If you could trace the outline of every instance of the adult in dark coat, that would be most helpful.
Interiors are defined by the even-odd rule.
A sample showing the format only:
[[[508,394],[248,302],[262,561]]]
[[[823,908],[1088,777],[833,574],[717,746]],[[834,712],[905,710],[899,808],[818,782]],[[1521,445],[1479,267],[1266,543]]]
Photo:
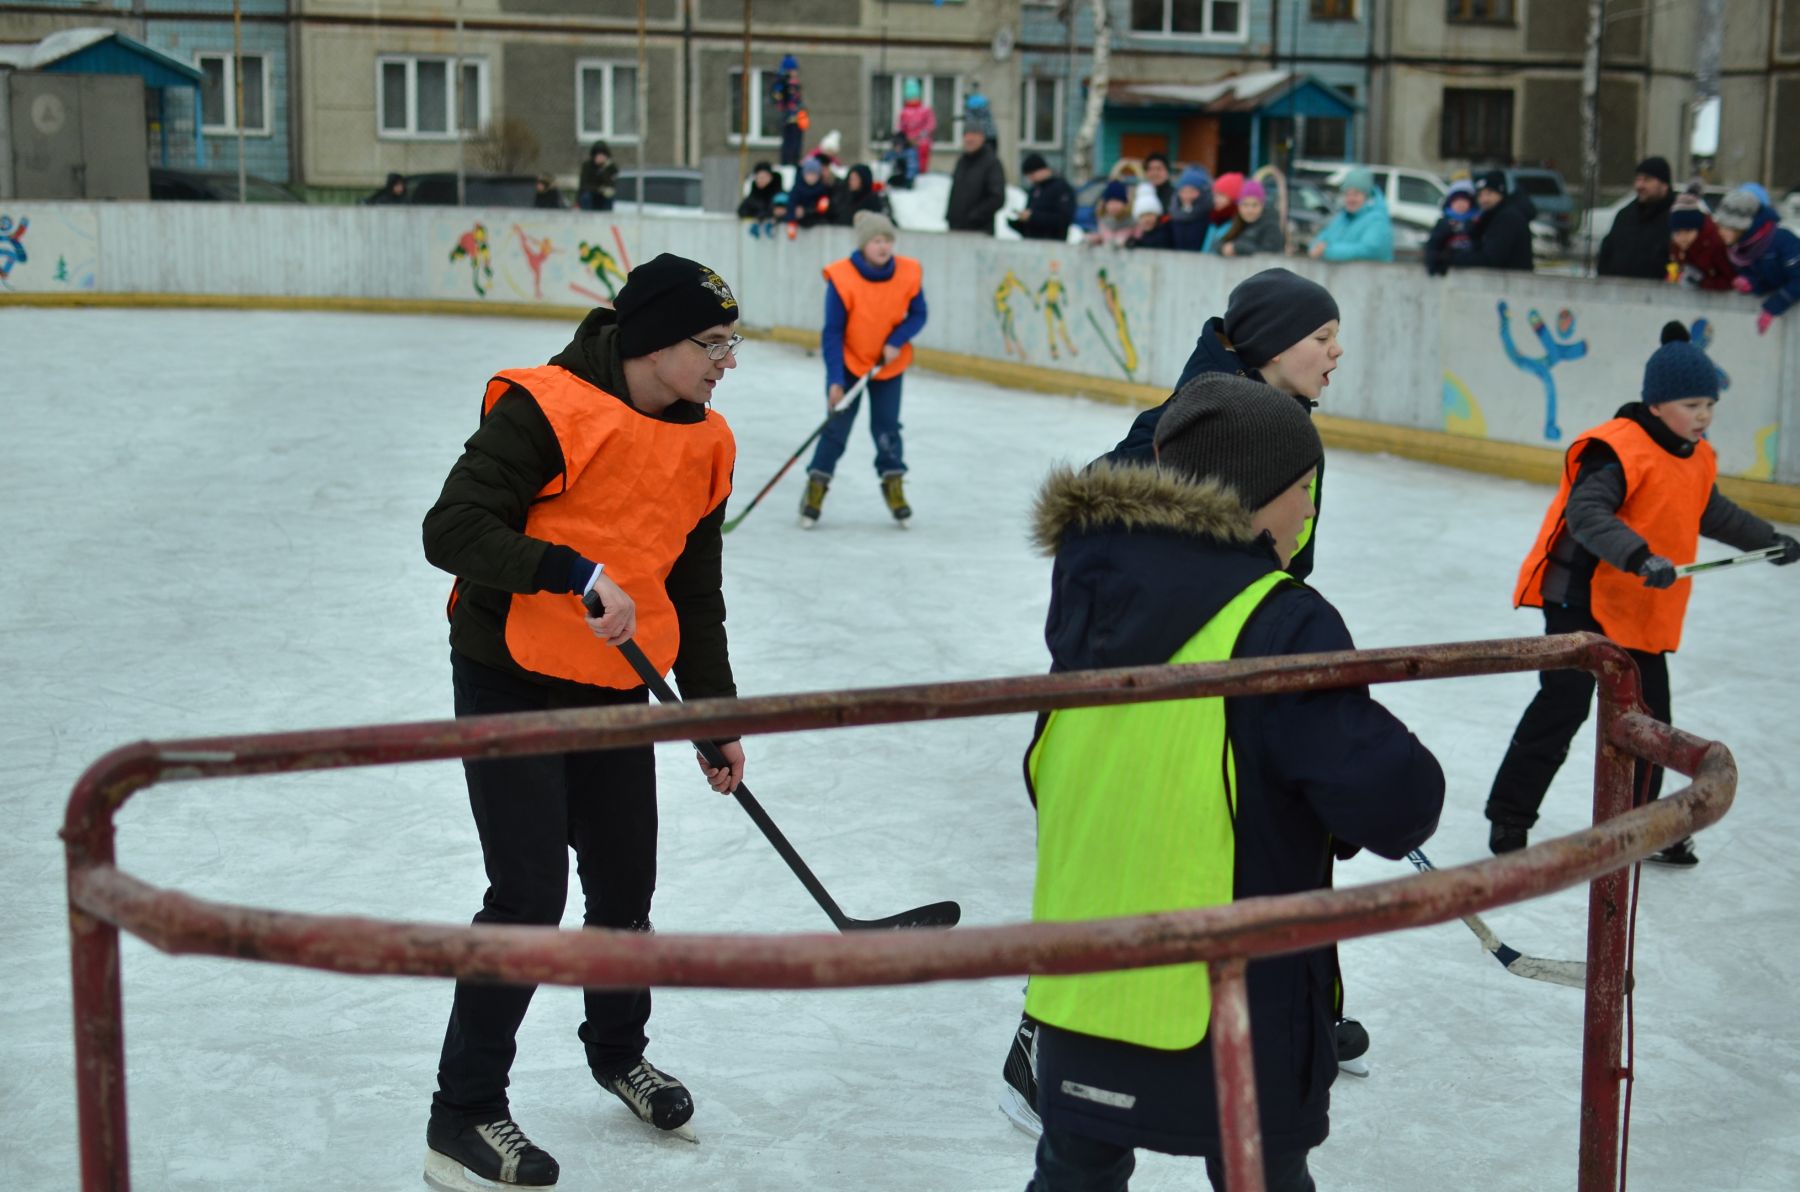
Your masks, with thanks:
[[[985,133],[971,129],[963,134],[963,151],[956,162],[946,212],[947,227],[953,231],[968,231],[988,235],[993,235],[993,219],[1005,202],[1005,171]]]
[[[1470,226],[1471,248],[1450,253],[1448,264],[1454,268],[1482,267],[1528,272],[1534,269],[1534,261],[1530,225],[1537,213],[1535,205],[1524,191],[1507,193],[1505,175],[1494,169],[1481,176],[1475,197],[1480,210]],[[1662,251],[1666,259],[1666,242]]]
[[[385,205],[404,204],[406,200],[406,184],[404,176],[399,173],[390,172],[383,187],[362,200],[365,205]]]
[[[754,220],[767,220],[773,217],[776,196],[783,192],[782,180],[768,161],[758,161],[753,168],[750,185],[737,209],[737,216]]]
[[[1619,211],[1610,230],[1601,243],[1596,264],[1598,275],[1664,280],[1669,259],[1669,215],[1674,202],[1669,162],[1653,155],[1636,166],[1633,186],[1637,198]]]
[[[1073,223],[1076,200],[1073,189],[1067,181],[1054,173],[1041,154],[1032,152],[1022,162],[1022,175],[1030,184],[1025,210],[1007,222],[1022,238],[1061,241],[1066,240],[1069,227]]]
[[[853,226],[857,212],[866,211],[891,218],[886,196],[876,187],[871,169],[866,165],[858,163],[851,168],[833,189],[831,209],[831,223],[842,226]]]
[[[1209,375],[1181,391],[1157,432],[1158,468],[1101,466],[1053,473],[1037,500],[1036,542],[1055,557],[1046,634],[1054,672],[1165,663],[1242,591],[1283,568],[1294,548],[1310,465],[1321,457],[1316,431],[1285,394],[1246,379]],[[1232,901],[1330,888],[1333,862],[1364,848],[1396,860],[1431,837],[1441,812],[1445,778],[1434,756],[1362,686],[1337,690],[1226,699],[1223,713],[1235,774],[1231,798]],[[1209,1030],[1191,1048],[1164,1050],[1045,1023],[1037,1030],[1039,1107],[1044,1129],[1036,1168],[1043,1185],[1108,1191],[1124,1188],[1137,1147],[1207,1158],[1208,1176],[1222,1188],[1221,1145]],[[1328,1134],[1329,1089],[1337,1070],[1332,1027],[1338,969],[1334,947],[1256,961],[1247,977],[1259,1113],[1270,1190],[1311,1190],[1305,1154]],[[1243,659],[1354,648],[1337,610],[1312,587],[1281,580],[1249,617],[1229,657]],[[1067,744],[1052,750],[1058,723],[1051,719],[1038,727],[1045,747],[1029,771],[1041,820],[1083,793],[1083,781],[1121,793],[1133,789],[1128,759],[1090,768]],[[1154,802],[1127,796],[1116,801],[1124,835],[1163,830]],[[1039,905],[1057,882],[1083,878],[1057,854],[1039,855]],[[1195,754],[1191,769],[1216,771],[1220,761]],[[1151,748],[1191,749],[1192,741],[1174,738]],[[1073,778],[1056,765],[1091,771]]]

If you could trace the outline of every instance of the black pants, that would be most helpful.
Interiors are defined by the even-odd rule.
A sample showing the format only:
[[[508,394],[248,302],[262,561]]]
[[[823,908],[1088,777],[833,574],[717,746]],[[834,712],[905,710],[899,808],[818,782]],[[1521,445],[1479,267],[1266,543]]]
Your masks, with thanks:
[[[1038,1142],[1036,1174],[1025,1192],[1125,1192],[1136,1161],[1132,1148],[1064,1131],[1046,1130]],[[1265,1155],[1265,1186],[1268,1192],[1314,1192],[1315,1186],[1307,1167],[1307,1150]],[[1211,1157],[1204,1158],[1209,1183],[1217,1190],[1225,1189],[1224,1163]]]
[[[1539,691],[1524,713],[1495,778],[1486,807],[1486,817],[1495,824],[1525,829],[1533,827],[1545,794],[1568,753],[1571,742],[1589,715],[1597,681],[1586,672],[1575,670],[1541,671]],[[1666,655],[1629,651],[1640,670],[1645,700],[1653,717],[1672,724],[1670,692]],[[1545,607],[1546,634],[1603,630],[1587,608]],[[1649,766],[1649,799],[1660,794],[1663,769]],[[1640,761],[1634,775],[1634,791],[1643,788],[1646,765]]]
[[[569,849],[575,850],[587,926],[647,931],[654,888],[658,823],[653,748],[645,746],[615,750],[466,761],[464,765],[472,812],[480,836],[489,886],[475,924],[558,925],[566,907]],[[443,1048],[432,1115],[439,1120],[476,1124],[507,1116],[508,1073],[515,1054],[515,1037],[536,987],[458,981]],[[647,691],[552,690],[452,655],[457,717],[646,701]],[[652,1000],[648,989],[584,991],[586,1019],[578,1032],[597,1078],[627,1067],[643,1053]]]

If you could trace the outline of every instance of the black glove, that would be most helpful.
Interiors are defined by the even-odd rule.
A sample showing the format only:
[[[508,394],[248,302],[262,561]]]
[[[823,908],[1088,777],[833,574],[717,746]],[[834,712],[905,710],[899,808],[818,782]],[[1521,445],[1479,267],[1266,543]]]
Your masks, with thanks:
[[[1783,547],[1781,554],[1770,557],[1770,562],[1778,566],[1787,565],[1800,560],[1800,543],[1793,536],[1782,534],[1777,534],[1774,542],[1770,544]]]
[[[1666,558],[1652,554],[1638,567],[1638,573],[1644,580],[1645,586],[1654,589],[1666,589],[1672,587],[1678,578],[1674,565]]]

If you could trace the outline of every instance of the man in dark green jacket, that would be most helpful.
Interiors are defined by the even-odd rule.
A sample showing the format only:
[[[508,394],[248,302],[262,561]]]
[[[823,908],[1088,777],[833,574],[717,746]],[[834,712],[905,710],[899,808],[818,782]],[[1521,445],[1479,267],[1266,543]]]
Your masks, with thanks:
[[[735,696],[721,589],[721,531],[735,450],[729,429],[709,404],[714,387],[735,364],[737,301],[716,272],[667,253],[630,273],[613,309],[592,310],[566,348],[545,366],[502,373],[489,382],[481,421],[423,523],[425,556],[456,577],[450,611],[451,662],[457,717],[647,702],[647,691],[614,646],[636,639],[659,670],[672,666],[685,698]],[[566,909],[569,848],[575,849],[588,927],[648,932],[656,866],[657,810],[653,749],[639,748],[465,761],[464,769],[489,883],[476,923],[556,926]],[[512,1121],[505,1091],[519,1028],[534,988],[458,981],[427,1131],[426,1183],[440,1190],[492,1186],[553,1187],[559,1166]],[[585,1020],[578,1031],[593,1077],[644,1121],[691,1138],[692,1099],[684,1085],[645,1059],[651,993],[643,990],[585,990]],[[730,792],[743,777],[744,751],[736,741],[723,744],[727,767],[700,766],[715,790]],[[605,615],[587,616],[581,598],[597,594]]]

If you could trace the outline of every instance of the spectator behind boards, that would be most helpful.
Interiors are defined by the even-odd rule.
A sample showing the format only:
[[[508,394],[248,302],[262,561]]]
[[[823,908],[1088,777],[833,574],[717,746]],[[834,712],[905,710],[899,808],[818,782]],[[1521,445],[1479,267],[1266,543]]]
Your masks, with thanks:
[[[1016,216],[1008,220],[1009,225],[1025,239],[1064,241],[1073,221],[1075,202],[1074,191],[1068,182],[1054,173],[1041,154],[1033,152],[1026,155],[1022,163],[1022,176],[1030,185],[1025,208]]]
[[[1525,191],[1507,193],[1504,172],[1492,169],[1481,176],[1475,196],[1479,209],[1470,226],[1471,247],[1451,254],[1448,262],[1452,268],[1482,267],[1515,271],[1533,271],[1534,262],[1530,223],[1536,214],[1535,205]]]
[[[1739,290],[1765,297],[1756,323],[1759,334],[1766,333],[1775,318],[1785,313],[1800,297],[1800,237],[1780,225],[1779,217],[1770,205],[1747,186],[1727,194],[1715,219],[1738,276],[1733,285]]]
[[[1639,163],[1634,174],[1634,200],[1619,211],[1598,252],[1596,270],[1599,275],[1664,280],[1668,261],[1669,217],[1673,204],[1670,164],[1661,156],[1652,156]]]
[[[1366,168],[1358,167],[1348,171],[1339,186],[1340,207],[1317,234],[1308,251],[1311,257],[1334,261],[1368,260],[1389,262],[1393,260],[1393,231],[1385,200],[1376,186],[1372,172]]]
[[[1005,203],[1005,174],[987,133],[971,128],[962,135],[963,151],[956,162],[946,210],[948,230],[973,232],[991,236],[994,231],[994,218]]]

